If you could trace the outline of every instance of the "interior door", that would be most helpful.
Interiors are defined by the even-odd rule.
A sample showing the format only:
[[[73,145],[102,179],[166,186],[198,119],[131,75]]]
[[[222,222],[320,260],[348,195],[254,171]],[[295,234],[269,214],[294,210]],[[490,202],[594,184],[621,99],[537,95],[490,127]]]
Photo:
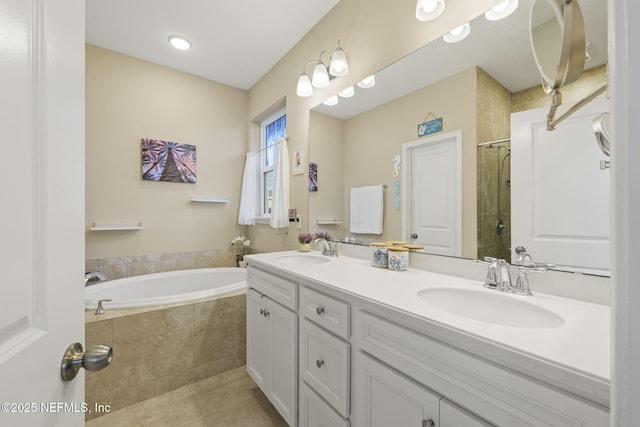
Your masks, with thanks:
[[[456,131],[403,145],[403,201],[404,205],[403,236],[412,243],[425,245],[425,252],[446,255],[461,256],[461,131]]]
[[[610,268],[610,210],[609,169],[600,170],[600,161],[607,158],[597,146],[591,122],[598,115],[608,110],[608,100],[602,95],[560,123],[554,131],[546,131],[547,108],[530,110],[512,114],[511,175],[512,225],[512,250],[519,246],[524,246],[535,261],[553,263],[564,269],[592,273],[607,274]]]
[[[82,371],[74,381],[64,382],[61,377],[61,360],[66,348],[72,343],[84,341],[83,267],[84,251],[84,0],[63,0],[52,2],[37,0],[0,0],[0,129],[3,150],[0,171],[0,222],[2,229],[0,252],[0,271],[2,275],[0,290],[0,400],[0,425],[23,426],[81,426],[84,421],[84,375]]]

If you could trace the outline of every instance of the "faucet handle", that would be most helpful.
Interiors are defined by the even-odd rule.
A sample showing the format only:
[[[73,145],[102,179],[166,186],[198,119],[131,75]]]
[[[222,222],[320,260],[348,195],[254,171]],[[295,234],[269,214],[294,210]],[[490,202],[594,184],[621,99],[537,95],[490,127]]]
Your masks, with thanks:
[[[529,296],[533,295],[530,289],[527,274],[528,272],[539,273],[545,273],[547,270],[547,268],[536,266],[520,266],[518,276],[515,287],[512,288],[512,292],[519,295],[525,295]],[[551,264],[544,264],[547,265],[553,265]]]
[[[98,301],[96,309],[95,315],[100,315],[105,313],[104,307],[103,306],[103,302],[110,302],[113,300],[111,299],[102,299]]]

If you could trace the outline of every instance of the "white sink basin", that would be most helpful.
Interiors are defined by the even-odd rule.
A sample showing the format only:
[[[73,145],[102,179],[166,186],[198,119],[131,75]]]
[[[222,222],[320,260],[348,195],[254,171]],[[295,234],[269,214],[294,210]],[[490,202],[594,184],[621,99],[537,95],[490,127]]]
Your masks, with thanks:
[[[564,319],[551,311],[528,302],[522,298],[529,298],[487,289],[430,288],[419,291],[417,295],[426,305],[460,316],[479,321],[513,327],[537,329],[561,327],[564,323]]]
[[[322,264],[330,262],[327,257],[314,255],[283,255],[275,259],[279,262],[286,264],[300,265],[317,264]]]

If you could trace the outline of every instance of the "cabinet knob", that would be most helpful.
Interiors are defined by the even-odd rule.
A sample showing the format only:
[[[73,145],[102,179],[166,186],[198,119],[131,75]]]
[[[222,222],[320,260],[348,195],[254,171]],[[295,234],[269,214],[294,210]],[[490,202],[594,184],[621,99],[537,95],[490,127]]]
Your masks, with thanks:
[[[422,427],[435,427],[435,422],[431,419],[423,419],[422,422]]]
[[[316,361],[316,365],[319,369],[320,368],[325,364],[324,360],[318,360]]]
[[[320,306],[319,305],[316,309],[316,313],[319,315],[322,315],[325,311],[324,307]]]

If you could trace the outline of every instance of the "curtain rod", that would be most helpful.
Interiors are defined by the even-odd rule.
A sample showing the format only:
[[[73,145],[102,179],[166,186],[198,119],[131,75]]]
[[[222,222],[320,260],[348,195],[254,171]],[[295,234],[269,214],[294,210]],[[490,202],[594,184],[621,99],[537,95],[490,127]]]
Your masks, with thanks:
[[[269,148],[273,147],[276,144],[282,139],[284,139],[288,141],[290,141],[290,137],[285,137],[280,139],[274,144],[272,144],[266,147],[256,151],[247,153],[247,155],[250,154],[257,154],[268,149]]]

